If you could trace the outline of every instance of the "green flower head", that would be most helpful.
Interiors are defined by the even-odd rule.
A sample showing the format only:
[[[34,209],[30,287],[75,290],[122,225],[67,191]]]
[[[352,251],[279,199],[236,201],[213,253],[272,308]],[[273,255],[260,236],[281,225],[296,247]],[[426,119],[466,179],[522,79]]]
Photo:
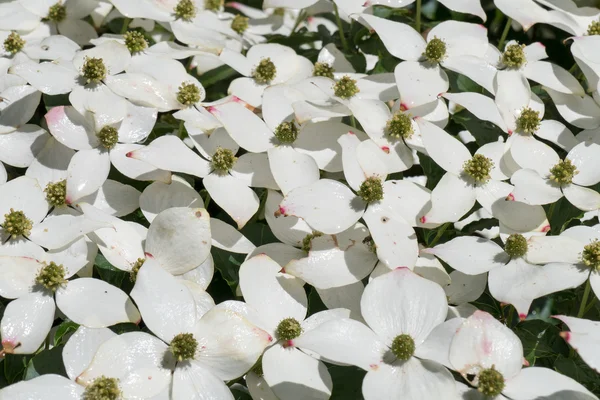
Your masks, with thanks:
[[[252,72],[252,76],[256,83],[261,84],[268,84],[277,76],[277,71],[275,65],[270,58],[263,58],[259,63]]]
[[[356,95],[360,90],[357,85],[357,81],[353,79],[348,76],[343,76],[338,82],[334,84],[333,88],[335,96],[344,99],[349,99]]]
[[[483,184],[488,182],[491,178],[491,171],[495,165],[492,160],[480,154],[477,154],[469,160],[464,163],[463,168],[464,173],[468,176],[472,178],[475,182]]]
[[[479,380],[478,387],[478,391],[487,396],[493,398],[501,394],[505,386],[505,382],[503,376],[500,372],[495,369],[495,365],[491,368],[482,370],[479,374],[478,379]]]
[[[281,321],[278,325],[276,329],[276,334],[278,339],[286,341],[295,339],[295,338],[299,337],[302,332],[302,328],[300,324],[296,319],[292,318],[286,318]]]
[[[125,44],[131,54],[138,53],[144,51],[148,47],[148,43],[144,36],[141,32],[135,31],[130,31],[124,34]]]
[[[525,46],[526,45],[512,44],[507,46],[502,56],[502,63],[509,68],[513,68],[518,69],[526,63],[526,58],[524,50]]]
[[[5,40],[3,44],[5,50],[11,54],[15,54],[22,50],[26,43],[24,39],[20,35],[15,32],[11,32]]]
[[[437,37],[435,37],[428,42],[425,50],[423,55],[427,61],[434,63],[438,63],[443,61],[446,56],[447,50],[447,46],[445,42]]]
[[[334,79],[334,68],[330,65],[327,63],[316,62],[318,63],[315,63],[313,72],[313,76],[319,76],[326,77],[332,79]]]
[[[180,0],[174,9],[174,13],[176,18],[188,22],[194,19],[197,13],[197,10],[193,0]]]

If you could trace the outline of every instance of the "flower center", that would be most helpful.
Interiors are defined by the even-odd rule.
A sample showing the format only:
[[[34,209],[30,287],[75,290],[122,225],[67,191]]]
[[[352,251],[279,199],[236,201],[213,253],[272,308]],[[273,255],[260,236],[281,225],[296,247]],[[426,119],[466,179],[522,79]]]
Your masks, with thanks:
[[[399,139],[403,138],[406,139],[411,138],[414,132],[410,116],[398,110],[387,122],[386,126],[387,132],[389,136],[395,139]]]
[[[446,56],[447,46],[445,42],[437,37],[435,37],[429,41],[423,54],[424,57],[430,62],[434,63],[438,63],[442,61]]]
[[[120,398],[122,393],[118,385],[118,380],[115,378],[109,378],[105,376],[100,376],[94,380],[91,384],[86,387],[83,396],[83,400],[116,400]]]
[[[526,57],[524,51],[525,45],[513,44],[507,46],[502,56],[502,63],[509,68],[519,68],[527,62]]]
[[[59,2],[49,8],[48,15],[47,19],[51,21],[57,23],[63,21],[66,17],[66,7]]]
[[[383,186],[381,179],[377,177],[369,177],[362,183],[357,193],[365,202],[370,203],[376,202],[382,200],[384,195]]]
[[[318,63],[315,63],[313,72],[313,76],[318,76],[327,77],[331,79],[335,78],[334,77],[333,72],[334,74],[334,68],[330,65],[327,63],[316,62]]]
[[[246,31],[249,25],[249,18],[241,15],[236,15],[232,21],[231,25],[231,29],[241,35],[242,34]]]
[[[51,206],[58,207],[62,206],[66,204],[66,180],[62,180],[54,183],[48,183],[44,191],[46,194],[46,199]]]
[[[508,237],[506,241],[504,251],[512,258],[518,258],[524,256],[527,252],[528,248],[527,239],[523,235],[519,234],[513,234]]]
[[[141,32],[137,31],[130,31],[124,34],[125,44],[131,54],[142,52],[144,50],[148,47],[148,43],[144,36]]]
[[[568,184],[572,183],[573,177],[579,173],[576,167],[571,161],[570,159],[566,159],[560,161],[554,166],[550,170],[550,179],[555,182],[559,184]]]
[[[275,78],[277,73],[276,68],[274,64],[270,58],[265,58],[261,60],[252,73],[253,79],[259,84],[267,84],[271,82]]]
[[[588,29],[587,34],[591,36],[592,35],[600,35],[600,21],[594,21],[589,25]]]
[[[86,57],[83,65],[81,73],[85,79],[87,83],[97,83],[101,81],[106,78],[107,70],[102,58],[92,58]]]
[[[134,264],[133,263],[132,269],[130,273],[130,280],[131,282],[135,282],[137,278],[138,273],[145,261],[146,260],[142,258],[138,258]]]
[[[174,12],[176,19],[180,19],[184,21],[188,22],[194,19],[196,15],[197,11],[193,0],[180,0],[174,9]]]
[[[480,154],[476,154],[469,160],[464,163],[463,168],[464,173],[470,177],[478,183],[487,183],[491,178],[490,173],[495,164],[492,161],[492,160]]]
[[[198,347],[198,342],[191,333],[182,333],[175,336],[171,342],[170,346],[170,350],[175,357],[179,361],[183,361],[193,359],[195,355],[196,351]]]
[[[23,211],[17,210],[16,212],[12,207],[9,213],[4,215],[5,219],[2,226],[5,231],[12,237],[25,236],[29,236],[33,225],[31,220],[26,217]]]
[[[541,121],[539,112],[532,109],[533,108],[526,107],[522,111],[516,122],[518,129],[525,133],[534,133],[539,129]]]
[[[413,339],[410,335],[405,334],[401,334],[395,338],[392,342],[391,349],[392,353],[400,360],[405,361],[410,359],[413,355],[415,351],[415,343]]]
[[[335,96],[343,99],[347,99],[351,98],[361,91],[360,90],[357,85],[357,81],[353,79],[348,76],[344,76],[336,83],[335,83],[333,87]]]
[[[40,270],[36,278],[36,282],[52,292],[54,292],[62,285],[66,282],[65,276],[66,272],[63,265],[58,265],[53,262],[52,261]]]
[[[479,375],[478,391],[487,396],[492,397],[499,396],[497,395],[501,394],[505,386],[505,382],[503,376],[500,372],[495,369],[495,365],[491,368],[482,370]]]
[[[292,122],[283,122],[276,128],[274,133],[276,137],[281,143],[290,144],[296,141],[298,134],[298,129],[296,125]]]
[[[377,247],[371,235],[365,237],[362,242],[367,247],[369,251],[376,254]]]
[[[286,341],[295,339],[295,338],[299,337],[302,332],[302,328],[299,322],[294,318],[287,318],[282,320],[279,324],[276,329],[276,334],[278,339]]]
[[[312,233],[305,236],[302,241],[302,249],[307,252],[309,252],[311,248],[311,242],[313,238],[319,237],[323,235],[322,233],[317,231],[313,231]]]
[[[595,269],[600,269],[600,241],[597,240],[585,246],[583,251],[581,255],[581,259],[584,264],[589,267]]]
[[[199,87],[192,83],[182,83],[179,88],[177,95],[177,100],[182,104],[189,107],[193,105],[201,100],[201,93]]]
[[[219,147],[215,152],[212,158],[212,165],[214,169],[220,172],[225,173],[230,171],[233,167],[237,160],[232,150],[224,148]]]
[[[15,54],[22,50],[26,42],[22,39],[20,35],[15,32],[11,32],[6,39],[3,44],[6,51],[12,54]]]
[[[118,141],[118,131],[113,127],[109,126],[105,126],[97,133],[97,137],[102,146],[108,150],[112,149],[116,145]]]
[[[220,9],[224,4],[224,0],[205,0],[204,2],[204,6],[206,10],[215,11],[219,11]]]

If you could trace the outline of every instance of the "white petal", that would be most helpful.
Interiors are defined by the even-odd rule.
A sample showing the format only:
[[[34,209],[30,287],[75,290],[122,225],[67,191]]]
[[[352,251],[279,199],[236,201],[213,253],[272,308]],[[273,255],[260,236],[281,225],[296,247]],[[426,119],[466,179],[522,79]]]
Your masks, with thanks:
[[[398,361],[391,365],[383,363],[378,370],[369,372],[364,379],[362,389],[365,400],[417,399],[421,396],[425,399],[442,398],[455,399],[456,391],[454,380],[448,370],[437,363],[426,360],[420,360],[414,357],[405,362]]]
[[[548,368],[536,367],[530,367],[522,370],[520,374],[506,382],[506,386],[503,392],[509,399],[520,400],[524,400],[534,398],[543,398],[556,399],[565,398],[585,400],[592,400],[597,397],[591,393],[581,384],[569,377]]]
[[[139,199],[139,204],[140,208],[147,220],[151,223],[159,213],[169,208],[176,207],[186,207],[195,208],[203,205],[200,195],[181,178],[174,176],[172,182],[168,184],[156,181],[145,188]]]
[[[45,199],[44,193],[36,180],[28,177],[18,177],[8,182],[0,187],[0,215],[5,215],[9,213],[11,208],[18,210],[23,211],[27,218],[35,224],[41,221],[46,215],[48,211],[48,205]]]
[[[561,336],[573,347],[589,366],[596,370],[600,369],[600,360],[598,357],[600,354],[598,351],[597,332],[600,327],[600,323],[595,321],[577,318],[564,315],[554,316],[553,317],[565,323],[569,329],[569,332],[562,332]]]
[[[92,122],[88,120],[73,107],[69,106],[60,106],[52,108],[45,116],[45,119],[52,134],[58,141],[67,146],[76,150],[81,150],[90,149],[98,146],[98,140],[97,140]]]
[[[151,132],[155,124],[157,117],[157,110],[153,108],[138,106],[127,101],[127,113],[119,128],[119,142],[124,143],[134,143],[144,141]]]
[[[271,258],[280,265],[285,266],[292,261],[306,258],[306,251],[290,246],[289,244],[277,243],[269,243],[255,248],[251,253],[247,255],[246,259],[248,259],[258,255],[264,254]]]
[[[69,339],[65,345],[62,354],[64,365],[69,378],[74,381],[90,364],[98,348],[106,341],[117,335],[108,328],[100,328],[96,329],[80,326],[74,334]]]
[[[348,132],[352,127],[344,124],[331,121],[322,121],[324,122],[307,123],[302,126],[297,139],[294,143],[294,148],[298,151],[309,155],[315,159],[319,168],[325,171],[332,172],[337,172],[342,170],[341,155],[341,150],[337,141],[340,136]]]
[[[340,318],[325,322],[314,328],[304,333],[292,342],[295,346],[312,351],[327,359],[340,363],[354,365],[368,371],[377,369],[382,362],[384,355],[389,349],[377,336],[374,332],[362,323],[346,318]]]
[[[149,258],[144,262],[137,275],[136,282],[131,294],[139,308],[145,323],[150,330],[168,344],[177,334],[191,331],[197,320],[195,303],[192,294],[183,283],[161,268],[153,259]]]
[[[562,93],[573,94],[581,96],[585,96],[585,91],[576,78],[563,68],[553,63],[545,61],[537,61],[535,62],[528,62],[523,69],[523,74],[528,78],[544,86]]]
[[[487,275],[484,273],[476,275],[469,275],[457,270],[450,272],[451,283],[444,288],[449,303],[458,305],[474,301],[478,299],[484,291],[487,283]]]
[[[276,182],[284,195],[297,187],[309,185],[319,180],[319,169],[314,159],[310,156],[296,151],[293,147],[281,145],[268,150],[269,164]]]
[[[475,15],[481,18],[485,23],[486,19],[486,15],[480,3],[476,1],[475,2],[467,0],[441,0],[440,2],[450,9],[457,12],[470,14]]]
[[[90,40],[98,37],[97,33],[94,28],[86,21],[81,20],[77,19],[66,19],[56,24],[58,25],[59,33],[66,36],[76,42],[83,45],[88,44]]]
[[[216,218],[211,218],[210,222],[212,238],[212,244],[216,247],[235,253],[248,254],[255,250],[255,246],[247,238],[232,226]]]
[[[54,299],[50,296],[41,292],[33,292],[10,302],[6,307],[0,325],[0,329],[4,351],[9,354],[31,354],[36,352],[45,339],[52,326],[54,318],[55,308]]]
[[[571,150],[567,156],[577,168],[578,172],[573,178],[573,183],[583,186],[590,186],[594,185],[600,181],[600,172],[597,170],[600,169],[600,163],[597,156],[600,151],[600,144],[585,142],[587,143],[580,143]]]
[[[596,210],[600,208],[600,194],[592,189],[580,186],[574,184],[570,184],[563,187],[563,193],[569,202],[581,210],[586,211],[592,211]]]
[[[108,178],[103,185],[94,193],[79,200],[81,202],[87,202],[105,213],[119,217],[127,215],[133,212],[139,207],[140,201],[140,192],[133,187]]]
[[[362,169],[357,157],[357,148],[361,141],[353,132],[349,132],[339,138],[338,142],[342,149],[342,161],[344,176],[349,185],[353,190],[357,191],[368,176],[364,170]]]
[[[476,192],[471,184],[451,173],[446,173],[438,183],[432,192],[432,209],[420,219],[422,223],[433,223],[456,222],[472,208],[475,203],[476,197]]]
[[[528,249],[526,255],[526,260],[534,264],[543,264],[551,262],[558,262],[576,264],[580,262],[580,254],[585,243],[583,243],[566,235],[557,236],[531,237],[528,241]]]
[[[55,182],[66,179],[68,165],[75,151],[61,144],[51,136],[46,142],[43,149],[36,155],[26,172],[26,176],[37,179],[40,186],[45,188],[48,183]]]
[[[478,311],[462,324],[451,343],[449,355],[450,362],[456,370],[464,376],[471,374],[476,374],[482,369],[488,369],[493,367],[503,375],[505,380],[511,379],[521,371],[523,356],[523,347],[520,340],[512,331],[486,312]]]
[[[262,363],[265,380],[278,397],[293,400],[309,399],[322,400],[329,399],[333,385],[330,375],[325,364],[305,354],[299,350],[293,347],[286,348],[276,345],[267,350],[263,356]]]
[[[144,251],[142,245],[142,241],[146,238],[140,236],[133,224],[120,221],[122,222],[114,223],[112,227],[97,230],[88,236],[98,245],[100,250],[110,264],[121,270],[127,271],[131,271],[133,264],[139,259],[144,257]]]
[[[31,58],[36,59],[59,60],[57,59],[71,60],[75,53],[80,49],[79,45],[68,38],[60,35],[53,35],[43,39],[40,43],[33,43],[22,49]]]
[[[423,342],[434,327],[444,321],[447,313],[447,304],[446,297],[442,289],[437,284],[420,277],[406,268],[398,268],[387,274],[373,279],[365,289],[361,302],[362,314],[369,326],[387,343],[391,344],[394,338],[400,334],[408,334],[413,338],[417,346]]]
[[[304,238],[309,234],[312,233],[312,229],[308,226],[304,220],[293,216],[287,216],[283,218],[279,217],[275,217],[275,213],[279,211],[279,206],[284,197],[278,192],[269,189],[265,206],[265,218],[274,235],[282,242],[293,246],[300,247]]]
[[[78,400],[83,396],[84,388],[77,384],[62,376],[51,374],[46,374],[27,381],[21,381],[15,384],[9,386],[0,391],[0,399],[4,400],[13,399],[59,400],[57,399],[72,400]]]
[[[166,84],[157,80],[152,77],[142,73],[125,73],[114,76],[108,76],[104,81],[109,88],[115,93],[141,106],[157,108],[161,112],[169,111],[182,106],[177,102],[175,93],[170,92]]]
[[[412,108],[435,101],[441,93],[447,92],[449,88],[449,80],[445,71],[438,65],[431,67],[415,61],[405,61],[397,65],[394,71],[398,88],[400,92],[402,104],[408,109]]]
[[[213,399],[234,400],[233,395],[228,387],[208,368],[197,362],[184,363],[176,368],[173,375],[172,392],[172,400],[206,400]]]
[[[500,223],[513,230],[521,233],[525,232],[536,231],[544,232],[550,227],[543,207],[529,205],[525,203],[517,201],[500,201],[493,204],[492,209],[494,217],[499,219]]]
[[[266,382],[263,376],[258,376],[255,372],[249,371],[245,378],[248,390],[253,399],[266,400],[280,400],[273,392],[269,386]]]
[[[360,301],[364,288],[363,282],[356,282],[356,283],[349,285],[336,288],[324,289],[316,289],[322,301],[328,309],[343,308],[350,310],[350,317],[355,320],[362,321],[362,318],[360,308]]]
[[[67,94],[76,86],[78,73],[68,61],[59,60],[54,62],[44,62],[39,64],[33,63],[22,63],[13,67],[12,72],[23,78],[34,87],[41,92],[50,95]]]
[[[386,265],[390,268],[405,267],[411,269],[414,267],[418,254],[418,245],[416,235],[411,226],[400,216],[396,214],[388,208],[376,203],[369,206],[363,217],[370,231],[376,246],[377,257]]]
[[[95,47],[76,53],[73,59],[73,64],[77,70],[81,71],[86,58],[101,58],[107,70],[107,74],[115,75],[125,70],[132,56],[125,45],[116,41],[107,41]]]
[[[315,230],[329,234],[335,234],[343,231],[354,225],[362,215],[366,205],[362,200],[354,195],[348,187],[336,181],[326,179],[322,179],[310,185],[294,189],[284,198],[280,205],[279,211],[284,216],[290,215],[302,218]]]
[[[104,222],[91,219],[84,215],[80,215],[75,212],[63,211],[55,210],[49,215],[41,223],[34,226],[29,237],[33,242],[48,249],[52,250],[60,248],[69,244],[86,234],[107,226]]]
[[[419,118],[417,121],[422,138],[428,154],[433,160],[445,170],[459,176],[463,169],[463,164],[471,158],[469,151],[460,141],[454,138],[437,126],[423,119]]]
[[[31,292],[34,285],[36,275],[43,266],[39,261],[26,256],[0,256],[0,266],[4,274],[4,278],[0,284],[0,295],[5,298],[10,299],[14,299],[26,295]]]
[[[535,24],[541,22],[546,22],[548,19],[548,11],[543,8],[533,1],[505,0],[493,0],[496,7],[509,17],[523,26],[523,30],[526,31]]]
[[[179,172],[193,175],[201,178],[207,176],[211,169],[210,163],[203,159],[189,148],[177,137],[173,135],[165,135],[156,139],[149,145],[130,152],[126,154],[127,157],[148,163],[157,168],[174,172]]]
[[[391,54],[400,59],[414,61],[419,59],[424,51],[426,46],[425,41],[418,32],[408,25],[367,14],[360,14],[358,17],[359,22],[365,24],[376,32],[386,48]],[[397,40],[401,36],[405,40]]]
[[[192,282],[200,287],[204,290],[207,288],[212,280],[214,273],[214,261],[212,256],[209,256],[206,261],[196,268],[184,274],[175,277],[188,281]]]
[[[86,278],[80,278],[69,282],[66,286],[58,289],[56,293],[56,303],[59,309],[72,321],[90,328],[97,328],[106,327],[123,322],[139,323],[140,319],[140,314],[131,300],[123,291],[118,288],[98,279]]]
[[[108,152],[100,149],[91,149],[89,150],[81,150],[75,154],[72,158],[67,171],[67,185],[66,200],[67,204],[74,203],[80,199],[93,193],[99,189],[105,182],[109,174],[111,164]]]
[[[529,105],[531,97],[531,93],[529,84],[525,77],[519,71],[509,70],[498,71],[494,84],[496,94],[495,101],[499,111],[506,123],[510,133],[516,129],[516,119],[520,114],[521,110]]]
[[[515,162],[522,168],[526,168],[534,170],[542,177],[547,177],[551,168],[558,163],[560,159],[556,151],[546,144],[538,140],[531,136],[513,135],[510,150],[510,154]]]
[[[238,179],[226,174],[211,173],[204,178],[203,182],[206,189],[217,204],[237,223],[238,229],[243,228],[253,215],[258,211],[259,205],[259,201],[258,197],[254,191],[245,185]]]
[[[454,56],[448,57],[442,61],[444,67],[460,74],[466,76],[493,94],[495,93],[494,84],[494,79],[497,72],[495,65],[484,59],[477,56],[467,55],[460,56]]]
[[[297,279],[285,274],[280,273],[281,267],[266,255],[258,255],[244,262],[240,267],[239,273],[241,291],[247,303],[259,311],[261,317],[273,330],[280,321],[286,318],[294,318],[299,321],[303,321],[307,311],[307,298],[302,285]]]
[[[141,145],[131,144],[118,144],[114,149],[110,151],[110,158],[111,162],[119,172],[132,179],[153,181],[155,180],[167,183],[170,183],[171,179],[171,173],[167,171],[159,169],[150,164],[127,156],[128,154],[145,147]]]
[[[79,86],[74,89],[69,96],[69,101],[80,114],[88,117],[90,121],[94,121],[96,127],[99,129],[106,125],[116,124],[122,121],[127,115],[127,101],[113,92],[106,86],[106,85],[100,84],[90,88]]]
[[[427,249],[428,253],[433,254],[440,258],[451,266],[451,267],[469,275],[478,275],[496,268],[501,268],[508,262],[509,257],[502,248],[492,241],[487,239],[470,236],[456,237],[450,241],[437,246],[431,249]]]
[[[43,147],[49,136],[45,130],[35,125],[31,125],[27,124],[8,134],[0,135],[0,160],[7,164],[21,168],[28,167],[32,162],[37,154]]]
[[[9,133],[27,123],[33,116],[41,98],[41,93],[36,90],[31,86],[24,85],[22,86],[13,86],[1,92],[0,94],[3,100],[0,104],[0,110],[2,113],[0,116],[0,134]]]
[[[462,93],[445,93],[443,97],[465,108],[478,118],[481,120],[491,122],[497,126],[505,132],[508,132],[508,128],[502,117],[498,108],[493,99],[481,94],[473,92],[466,92]]]
[[[253,366],[266,347],[272,343],[273,339],[271,335],[255,326],[246,316],[229,308],[219,305],[207,312],[193,329],[193,334],[198,340],[199,347],[197,355],[197,361],[208,367],[222,380],[231,380],[241,376]]]
[[[464,318],[453,318],[442,323],[436,326],[424,342],[416,348],[415,355],[418,359],[423,359],[435,361],[449,368],[453,368],[448,358],[449,350],[453,337],[464,321]]]
[[[549,88],[545,88],[546,92],[550,95],[560,114],[567,122],[579,128],[588,129],[593,129],[600,126],[600,106],[595,102],[593,98],[587,95],[581,96],[566,94],[555,91]]]
[[[262,153],[258,154],[254,153],[245,153],[238,158],[233,167],[229,172],[231,175],[239,181],[250,187],[256,187],[272,189],[280,189],[269,165],[269,159],[266,153]]]
[[[553,263],[542,265],[532,265],[520,258],[512,261],[503,267],[492,270],[489,275],[489,288],[492,295],[498,301],[515,306],[520,318],[523,319],[528,315],[530,306],[534,299],[556,292],[580,286],[587,278],[588,273],[582,268],[571,264]]]
[[[511,182],[515,187],[511,194],[511,199],[534,205],[541,205],[553,203],[559,200],[563,196],[560,185],[555,184],[554,182],[546,178],[542,178],[536,171],[528,169],[523,169],[516,172],[511,178]]]
[[[187,272],[203,263],[209,255],[211,246],[210,225],[210,217],[204,208],[197,208],[177,207],[162,211],[153,221],[148,231],[145,246],[145,252],[155,259],[160,266],[172,274],[178,275]]]
[[[273,133],[262,120],[239,101],[233,101],[209,107],[208,111],[216,117],[223,125],[232,138],[243,148],[251,152],[258,153],[263,152],[274,146],[275,142]]]

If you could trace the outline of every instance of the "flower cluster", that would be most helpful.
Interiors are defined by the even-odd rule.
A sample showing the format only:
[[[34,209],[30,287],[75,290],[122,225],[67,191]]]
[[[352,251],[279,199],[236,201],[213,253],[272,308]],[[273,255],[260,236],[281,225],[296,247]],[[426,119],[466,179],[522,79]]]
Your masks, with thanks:
[[[497,399],[597,399],[600,394],[600,321],[600,7],[592,2],[565,0],[276,0],[225,2],[221,0],[10,0],[0,3],[0,245],[0,399],[120,400],[251,399],[255,400],[346,399]]]

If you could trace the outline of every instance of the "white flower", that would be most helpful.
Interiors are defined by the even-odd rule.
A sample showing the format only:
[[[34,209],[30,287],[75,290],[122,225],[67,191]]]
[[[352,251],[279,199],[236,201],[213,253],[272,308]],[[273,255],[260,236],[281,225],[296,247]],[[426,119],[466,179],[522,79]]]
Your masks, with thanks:
[[[292,342],[300,347],[309,349],[333,361],[355,365],[367,371],[362,387],[363,396],[367,399],[417,398],[422,397],[455,399],[455,383],[450,373],[441,364],[448,365],[447,347],[457,326],[463,321],[457,318],[444,323],[447,312],[447,302],[443,291],[437,284],[424,279],[405,268],[399,268],[371,281],[366,287],[361,300],[362,314],[369,327],[346,318],[326,322],[296,339]]]
[[[495,6],[504,14],[520,25],[524,31],[528,31],[532,26],[538,23],[548,24],[571,33],[576,33],[573,31],[574,19],[562,11],[548,10],[538,4],[533,0],[494,0]]]
[[[552,317],[563,322],[569,329],[569,331],[564,331],[560,334],[571,347],[578,352],[579,356],[591,367],[596,370],[600,365],[600,361],[598,358],[598,345],[594,338],[597,336],[600,323],[596,321],[572,317],[564,315],[558,315]]]
[[[540,396],[550,398],[564,395],[590,400],[597,398],[576,381],[550,369],[538,367],[531,367],[522,369],[523,359],[523,347],[519,338],[508,328],[484,311],[478,311],[462,323],[458,328],[450,346],[449,359],[453,367],[472,385],[478,388],[479,392],[490,397],[501,399],[510,398],[532,399]]]

